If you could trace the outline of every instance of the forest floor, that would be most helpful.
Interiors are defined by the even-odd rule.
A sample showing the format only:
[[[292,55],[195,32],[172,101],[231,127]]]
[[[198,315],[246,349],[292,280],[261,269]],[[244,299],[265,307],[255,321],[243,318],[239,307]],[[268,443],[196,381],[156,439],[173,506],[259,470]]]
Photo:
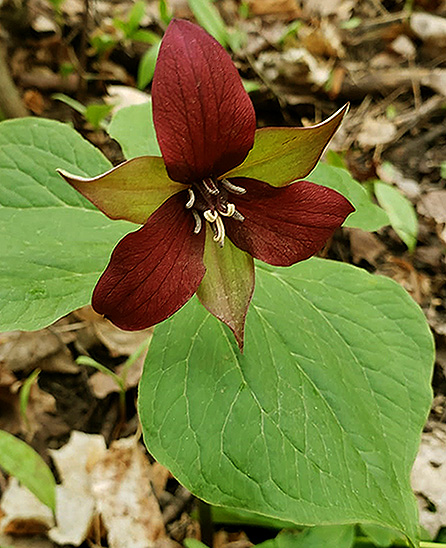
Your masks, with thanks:
[[[349,100],[351,110],[331,145],[357,180],[365,184],[378,179],[397,187],[412,205],[418,217],[417,245],[411,251],[391,226],[372,234],[356,229],[341,229],[322,254],[392,278],[403,286],[424,310],[437,344],[437,359],[433,382],[435,398],[423,438],[414,486],[420,501],[422,523],[434,538],[446,523],[446,504],[436,486],[446,484],[446,265],[446,2],[442,0],[301,0],[223,0],[216,3],[227,26],[245,39],[232,55],[250,90],[260,126],[303,126],[322,121]],[[115,441],[105,474],[130,484],[143,474],[151,475],[153,519],[149,526],[158,545],[181,543],[186,537],[200,538],[199,509],[193,496],[138,447],[121,441],[140,432],[135,403],[138,382],[151,332],[124,333],[86,307],[74,312],[43,331],[0,333],[0,427],[30,443],[49,464],[54,453],[71,440],[73,456],[103,450]],[[145,72],[139,62],[153,45],[135,39],[135,31],[143,29],[161,37],[164,28],[157,0],[148,0],[133,29],[129,17],[133,4],[130,0],[99,0],[89,5],[87,0],[31,0],[23,3],[5,0],[0,3],[0,81],[10,77],[15,85],[7,98],[0,96],[0,108],[7,118],[26,114],[70,122],[116,164],[124,159],[119,146],[100,128],[53,95],[60,92],[85,104],[110,104],[111,97],[129,104],[146,99],[151,86],[144,87]],[[44,519],[11,520],[0,533],[0,546],[48,548],[68,544],[69,532],[60,531],[49,540]],[[267,529],[218,525],[213,546],[245,548],[275,535]],[[119,374],[130,355],[137,358],[128,368],[124,403],[114,380],[104,372],[75,360],[85,355]],[[96,521],[82,546],[104,545],[111,533],[106,524]],[[31,386],[25,421],[20,409],[20,390],[36,370],[40,371]],[[175,16],[195,20],[186,0],[173,0],[168,4]],[[0,473],[0,494],[7,492],[11,481]],[[72,435],[79,431],[92,436]]]

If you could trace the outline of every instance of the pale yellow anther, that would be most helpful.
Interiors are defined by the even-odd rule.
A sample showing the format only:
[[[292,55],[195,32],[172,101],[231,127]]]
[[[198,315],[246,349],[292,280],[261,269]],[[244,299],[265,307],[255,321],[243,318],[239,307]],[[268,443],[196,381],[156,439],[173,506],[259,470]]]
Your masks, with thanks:
[[[223,247],[224,243],[225,235],[225,231],[224,224],[222,219],[218,214],[215,223],[215,233],[213,237],[213,240],[221,246],[219,247]]]
[[[203,215],[206,220],[211,223],[216,222],[216,221],[219,216],[217,212],[215,211],[207,210],[203,212]]]
[[[231,217],[234,215],[235,211],[235,205],[231,203],[227,203],[229,204],[226,204],[227,209],[226,212],[220,211],[219,213],[224,216]]]
[[[186,209],[191,209],[193,206],[195,202],[195,195],[192,189],[190,188],[188,188],[189,198],[185,206]]]

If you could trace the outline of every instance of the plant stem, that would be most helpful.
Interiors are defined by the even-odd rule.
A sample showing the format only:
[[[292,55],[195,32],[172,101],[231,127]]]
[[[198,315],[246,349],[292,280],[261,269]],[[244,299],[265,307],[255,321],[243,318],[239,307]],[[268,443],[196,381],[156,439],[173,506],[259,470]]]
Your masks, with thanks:
[[[442,543],[431,542],[427,541],[420,541],[420,548],[446,548],[446,544]]]

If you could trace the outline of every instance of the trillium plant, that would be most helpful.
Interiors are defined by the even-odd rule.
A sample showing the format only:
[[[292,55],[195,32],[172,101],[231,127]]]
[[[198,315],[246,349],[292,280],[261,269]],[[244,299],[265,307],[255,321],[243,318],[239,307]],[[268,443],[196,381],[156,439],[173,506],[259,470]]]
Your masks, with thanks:
[[[254,288],[254,257],[272,265],[289,266],[310,257],[320,250],[354,208],[347,199],[336,191],[307,181],[292,182],[309,174],[343,118],[345,107],[325,123],[306,130],[309,140],[314,141],[313,131],[317,136],[303,167],[298,163],[271,184],[256,177],[258,163],[267,163],[269,155],[281,154],[281,139],[265,149],[255,144],[256,120],[253,106],[228,53],[201,28],[187,21],[174,20],[167,30],[159,52],[152,88],[153,118],[162,157],[143,157],[131,160],[98,177],[87,179],[60,172],[67,181],[109,217],[144,224],[141,229],[126,236],[117,246],[93,294],[92,307],[122,329],[138,330],[152,326],[171,316],[196,293],[204,306],[232,329],[242,350],[245,319]],[[275,130],[263,129],[264,136]]]
[[[107,131],[120,143],[127,160],[116,167],[69,126],[49,120],[31,118],[0,123],[1,330],[38,329],[90,301],[94,309],[122,330],[139,330],[156,325],[139,388],[139,413],[147,449],[191,491],[235,519],[280,528],[322,525],[312,531],[314,547],[336,532],[340,548],[352,546],[354,526],[359,523],[371,538],[404,538],[412,547],[418,545],[418,517],[409,476],[430,404],[433,343],[423,313],[409,295],[396,283],[344,263],[315,258],[344,223],[351,230],[378,230],[389,223],[387,215],[345,169],[318,161],[348,111],[346,105],[321,123],[310,127],[257,129],[254,108],[230,56],[216,40],[190,21],[172,20],[160,46],[152,87],[152,103],[123,108],[115,113]]]

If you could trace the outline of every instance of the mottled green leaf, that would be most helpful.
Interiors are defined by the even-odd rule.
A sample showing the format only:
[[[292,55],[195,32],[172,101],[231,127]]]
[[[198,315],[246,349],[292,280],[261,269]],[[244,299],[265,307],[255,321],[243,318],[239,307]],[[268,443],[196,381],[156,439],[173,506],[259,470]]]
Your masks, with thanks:
[[[103,269],[116,242],[135,225],[121,221],[110,221],[88,201],[66,183],[55,169],[60,168],[82,176],[94,176],[110,168],[110,164],[100,152],[67,125],[46,119],[24,118],[0,123],[0,332],[15,329],[37,329],[49,324],[61,316],[89,302],[93,287]]]
[[[375,523],[404,532],[415,544],[418,532],[416,504],[408,480],[432,397],[430,385],[433,360],[433,340],[422,311],[399,285],[387,278],[373,276],[352,266],[313,258],[290,268],[257,267],[255,294],[247,317],[244,355],[240,353],[230,332],[194,299],[173,317],[157,327],[147,358],[140,387],[139,410],[147,447],[188,489],[211,504],[243,509],[298,524],[330,524]]]

